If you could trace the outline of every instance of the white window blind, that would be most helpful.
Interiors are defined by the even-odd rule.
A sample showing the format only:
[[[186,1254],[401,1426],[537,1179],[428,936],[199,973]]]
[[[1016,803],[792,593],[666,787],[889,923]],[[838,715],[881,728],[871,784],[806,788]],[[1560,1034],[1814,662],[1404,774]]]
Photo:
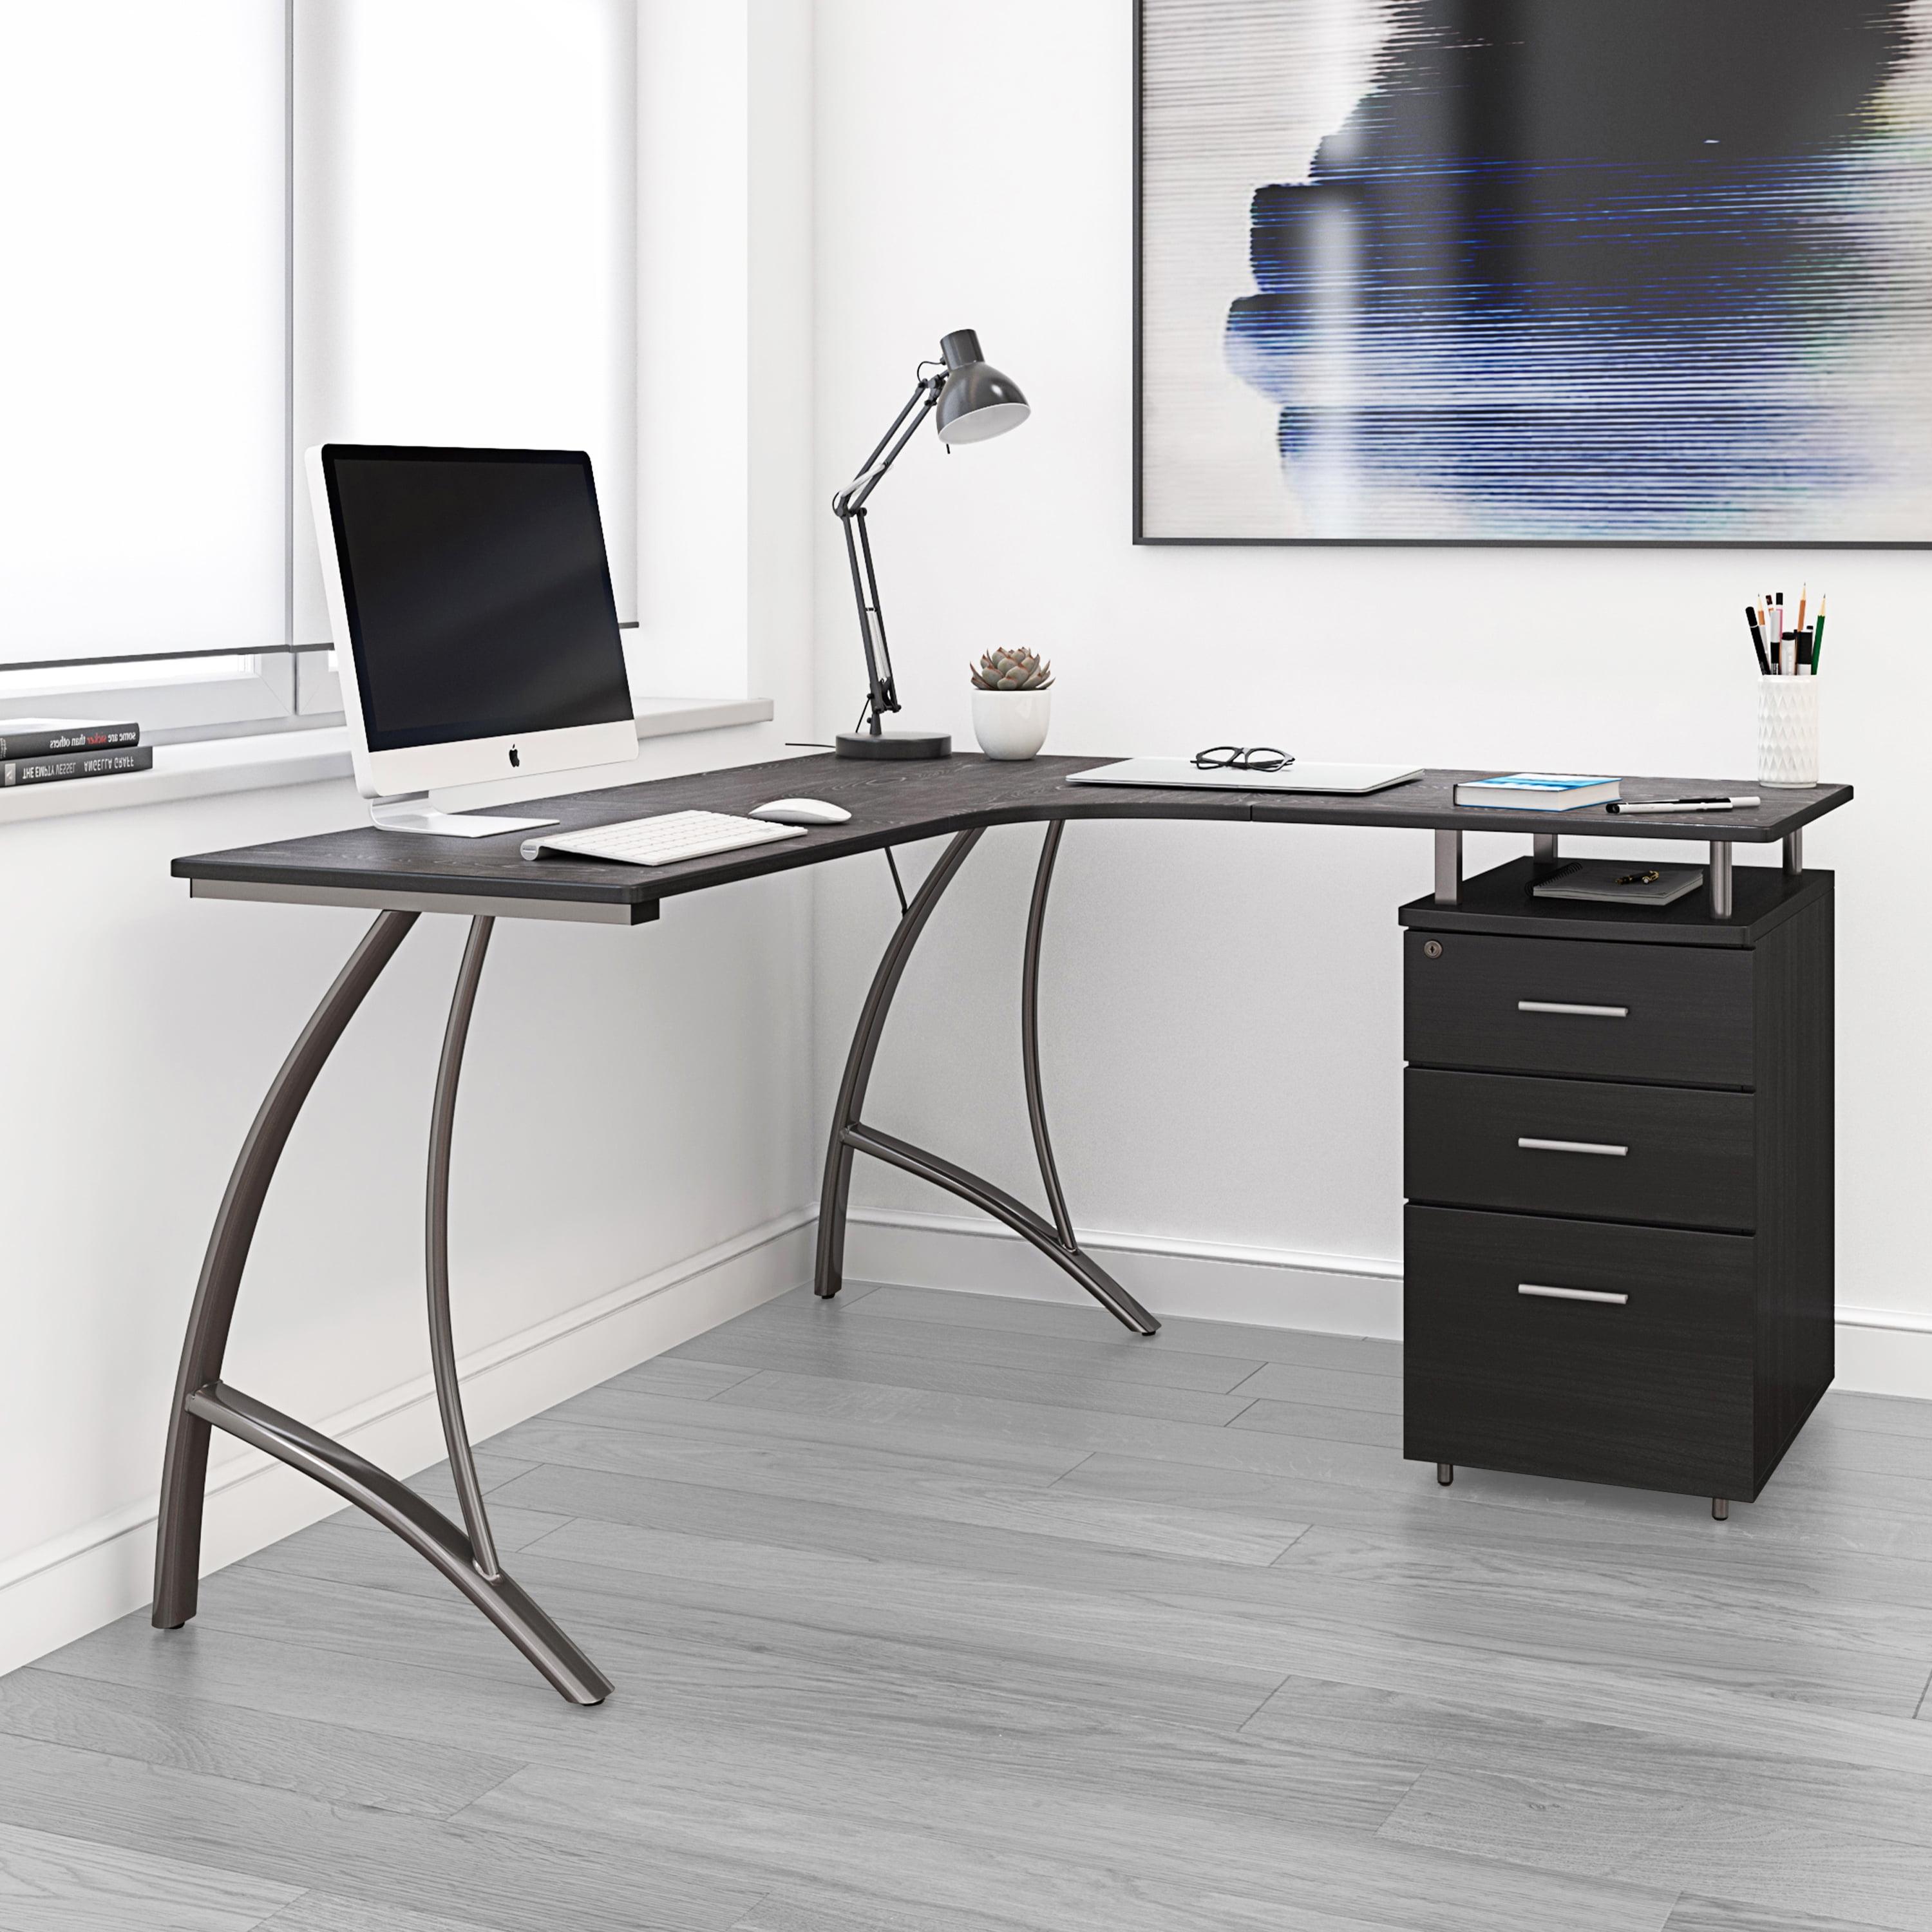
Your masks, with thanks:
[[[296,0],[295,430],[298,450],[322,440],[584,448],[592,453],[620,617],[636,618],[636,0]],[[295,505],[296,637],[310,643],[328,635],[304,484]]]
[[[286,640],[285,16],[274,0],[0,0],[0,664],[141,654],[283,646]]]
[[[327,640],[301,451],[322,440],[587,448],[592,453],[621,616],[636,616],[636,3],[629,0],[0,0],[0,688],[25,664],[218,652],[272,652]],[[248,692],[230,692],[224,720],[262,715]]]

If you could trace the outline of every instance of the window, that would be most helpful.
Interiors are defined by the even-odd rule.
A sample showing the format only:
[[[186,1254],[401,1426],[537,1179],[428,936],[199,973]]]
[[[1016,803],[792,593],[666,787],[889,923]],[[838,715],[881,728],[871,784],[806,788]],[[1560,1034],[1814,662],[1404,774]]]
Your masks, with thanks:
[[[326,439],[587,447],[595,461],[621,616],[636,618],[635,0],[43,0],[0,8],[0,236],[12,287],[0,314],[0,365],[9,371],[0,504],[0,711],[124,710],[161,739],[318,722],[339,712],[301,451]]]

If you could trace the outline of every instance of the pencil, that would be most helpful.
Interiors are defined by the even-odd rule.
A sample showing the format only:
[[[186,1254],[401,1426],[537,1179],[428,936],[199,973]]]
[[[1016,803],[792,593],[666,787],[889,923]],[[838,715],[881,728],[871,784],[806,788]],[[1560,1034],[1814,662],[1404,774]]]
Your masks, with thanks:
[[[1815,676],[1818,673],[1826,629],[1827,598],[1822,596],[1816,622],[1812,653],[1812,671]]]

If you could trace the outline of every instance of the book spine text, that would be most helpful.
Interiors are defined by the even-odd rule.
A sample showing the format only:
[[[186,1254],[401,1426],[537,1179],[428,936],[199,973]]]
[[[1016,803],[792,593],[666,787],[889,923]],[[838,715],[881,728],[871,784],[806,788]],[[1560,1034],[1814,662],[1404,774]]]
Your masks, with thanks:
[[[151,769],[154,754],[150,746],[66,756],[0,759],[0,789]]]

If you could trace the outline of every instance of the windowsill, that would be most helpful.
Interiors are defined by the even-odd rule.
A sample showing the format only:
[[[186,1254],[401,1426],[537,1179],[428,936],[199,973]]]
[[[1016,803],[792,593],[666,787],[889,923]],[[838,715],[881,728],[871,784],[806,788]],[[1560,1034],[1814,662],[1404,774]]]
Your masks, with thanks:
[[[148,771],[0,790],[0,824],[219,794],[350,778],[352,769],[346,728],[336,727],[158,746],[152,768]],[[775,716],[772,700],[652,698],[639,700],[639,738],[647,739],[764,722]]]

